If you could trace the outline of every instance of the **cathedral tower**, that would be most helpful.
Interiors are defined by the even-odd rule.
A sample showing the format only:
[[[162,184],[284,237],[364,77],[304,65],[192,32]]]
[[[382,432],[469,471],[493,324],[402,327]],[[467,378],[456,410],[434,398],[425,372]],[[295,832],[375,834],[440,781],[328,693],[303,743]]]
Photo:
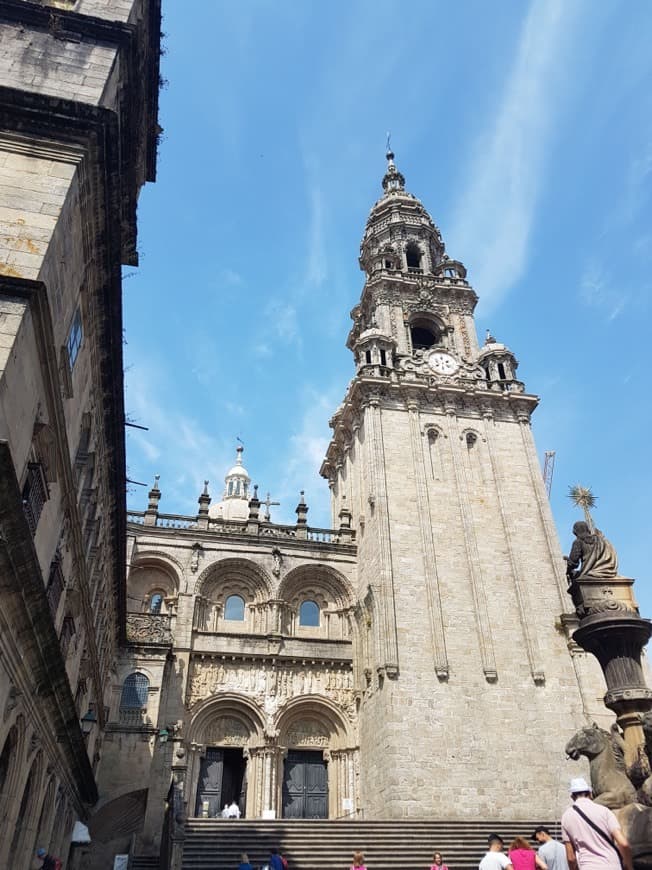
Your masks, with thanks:
[[[345,512],[357,532],[358,562],[355,661],[360,733],[360,794],[366,817],[479,815],[486,818],[555,817],[566,795],[565,740],[590,719],[600,717],[601,678],[593,664],[569,644],[566,587],[562,558],[532,438],[530,419],[538,401],[517,378],[517,360],[510,350],[490,336],[479,346],[473,316],[477,298],[462,263],[447,256],[440,232],[421,202],[405,190],[405,181],[389,151],[382,196],[371,210],[361,245],[360,264],[366,279],[347,344],[355,356],[356,375],[331,422],[333,434],[321,472],[331,485],[334,525]]]

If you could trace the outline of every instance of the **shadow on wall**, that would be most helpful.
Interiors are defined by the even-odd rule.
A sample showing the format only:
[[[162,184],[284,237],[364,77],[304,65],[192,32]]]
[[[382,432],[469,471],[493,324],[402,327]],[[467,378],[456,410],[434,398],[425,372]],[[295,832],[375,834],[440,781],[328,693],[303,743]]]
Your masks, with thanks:
[[[92,843],[92,867],[112,867],[114,854],[128,853],[133,833],[139,832],[142,828],[145,816],[148,790],[144,789],[130,792],[108,802],[93,815],[88,825]],[[91,854],[84,856],[81,867],[90,867]]]

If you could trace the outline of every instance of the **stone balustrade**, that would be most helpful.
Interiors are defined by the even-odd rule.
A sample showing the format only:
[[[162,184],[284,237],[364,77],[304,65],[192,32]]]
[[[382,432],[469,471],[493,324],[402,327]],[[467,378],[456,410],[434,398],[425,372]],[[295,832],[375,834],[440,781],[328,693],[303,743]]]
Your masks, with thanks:
[[[261,522],[250,523],[245,521],[225,521],[220,519],[208,518],[207,528],[202,528],[202,534],[237,535],[255,536],[261,538],[296,539],[300,538],[315,543],[322,543],[334,545],[349,545],[355,543],[355,529],[331,529]],[[132,524],[150,526],[167,529],[198,530],[197,517],[174,514],[164,514],[156,512],[128,510],[127,521]],[[383,373],[389,374],[386,368]]]

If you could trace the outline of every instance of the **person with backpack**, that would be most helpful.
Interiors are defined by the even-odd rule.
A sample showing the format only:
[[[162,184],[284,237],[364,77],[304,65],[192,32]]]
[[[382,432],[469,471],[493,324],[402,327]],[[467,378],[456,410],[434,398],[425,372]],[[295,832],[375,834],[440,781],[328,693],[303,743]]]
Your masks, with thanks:
[[[605,806],[595,803],[592,798],[592,789],[585,779],[580,777],[572,780],[570,786],[572,805],[566,809],[561,818],[562,840],[566,847],[567,859],[570,870],[628,870],[632,870],[632,852],[627,840],[614,813]]]
[[[42,861],[41,870],[62,870],[63,866],[62,860],[48,854],[44,847],[39,847],[36,852],[36,857]]]
[[[271,851],[269,862],[268,861],[269,870],[284,870],[284,866],[281,857],[277,848],[272,848]]]

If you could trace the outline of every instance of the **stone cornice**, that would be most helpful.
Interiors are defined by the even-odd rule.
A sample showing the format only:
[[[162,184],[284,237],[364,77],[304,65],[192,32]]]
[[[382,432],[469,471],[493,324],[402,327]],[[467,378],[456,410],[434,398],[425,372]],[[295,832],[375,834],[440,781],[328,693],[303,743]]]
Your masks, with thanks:
[[[45,587],[33,541],[22,507],[21,493],[7,442],[0,440],[0,587],[7,610],[11,605],[13,633],[21,638],[21,651],[25,668],[32,673],[35,691],[42,706],[42,718],[52,727],[58,744],[65,755],[67,768],[73,773],[77,808],[82,816],[87,815],[83,804],[94,804],[98,797],[94,777],[70,687],[64,661],[45,592]],[[98,699],[98,707],[103,707],[101,694]]]
[[[50,31],[55,39],[79,41],[81,39],[114,45],[126,51],[131,69],[125,71],[125,76],[131,79],[131,87],[124,87],[124,91],[129,93],[142,91],[142,111],[135,111],[138,124],[146,117],[148,132],[146,146],[146,179],[154,182],[156,173],[156,150],[158,134],[158,103],[160,60],[161,18],[161,0],[147,0],[147,18],[143,23],[147,30],[148,40],[139,39],[139,25],[92,16],[23,0],[3,0],[0,9],[0,20]],[[138,58],[136,53],[144,47],[142,58]],[[132,159],[132,154],[127,154],[127,160]]]
[[[529,423],[530,416],[538,404],[538,397],[520,392],[497,391],[478,388],[457,384],[453,378],[446,382],[433,376],[411,380],[403,379],[357,375],[350,384],[345,399],[330,421],[333,433],[320,474],[329,480],[349,445],[351,433],[359,424],[361,414],[367,406],[373,404],[385,409],[404,410],[414,407],[426,412],[450,413],[480,419],[487,415],[495,419]]]
[[[362,292],[361,304],[365,303],[370,296],[375,304],[404,304],[405,302],[416,303],[429,308],[439,305],[447,306],[450,310],[459,309],[465,313],[472,314],[478,301],[478,296],[470,285],[464,280],[457,278],[423,275],[416,276],[395,272],[386,272],[373,276],[366,282]]]
[[[357,547],[355,543],[317,541],[286,536],[278,537],[251,534],[246,532],[220,532],[209,529],[189,528],[179,528],[160,526],[145,526],[141,523],[127,522],[127,533],[135,537],[139,546],[145,546],[142,539],[151,537],[162,537],[169,545],[170,539],[178,538],[181,545],[191,547],[194,542],[201,541],[215,545],[223,541],[230,545],[239,544],[271,551],[276,548],[291,551],[308,551],[321,558],[339,556],[356,556]],[[339,530],[333,530],[334,535]]]

